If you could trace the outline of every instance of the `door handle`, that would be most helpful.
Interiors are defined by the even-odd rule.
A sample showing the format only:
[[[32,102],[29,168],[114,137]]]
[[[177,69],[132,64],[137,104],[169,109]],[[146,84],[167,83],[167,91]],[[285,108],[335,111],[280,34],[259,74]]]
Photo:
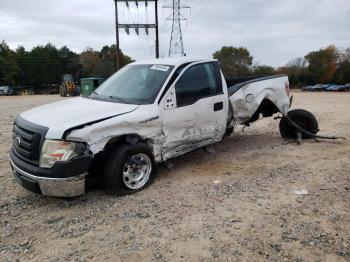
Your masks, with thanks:
[[[217,102],[219,103],[215,103],[214,106],[214,112],[223,110],[223,102]]]

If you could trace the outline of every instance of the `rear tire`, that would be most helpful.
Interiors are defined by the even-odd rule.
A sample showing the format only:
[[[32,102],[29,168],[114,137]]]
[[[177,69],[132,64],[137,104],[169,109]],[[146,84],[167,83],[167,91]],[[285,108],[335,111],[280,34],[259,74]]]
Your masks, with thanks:
[[[318,127],[318,123],[316,118],[311,112],[301,109],[296,109],[288,112],[288,117],[294,122],[302,128],[310,133],[316,135],[319,131]],[[283,138],[290,139],[296,139],[298,131],[294,126],[290,124],[287,118],[283,117],[280,122],[279,129],[280,129],[280,133]],[[309,139],[314,138],[311,136],[306,134],[302,134],[302,138],[305,139]]]
[[[129,144],[123,144],[117,147],[112,153],[108,159],[105,169],[104,180],[105,185],[109,193],[120,195],[132,194],[141,191],[150,185],[153,181],[156,173],[154,159],[152,154],[147,145],[142,143],[138,143],[133,145]]]

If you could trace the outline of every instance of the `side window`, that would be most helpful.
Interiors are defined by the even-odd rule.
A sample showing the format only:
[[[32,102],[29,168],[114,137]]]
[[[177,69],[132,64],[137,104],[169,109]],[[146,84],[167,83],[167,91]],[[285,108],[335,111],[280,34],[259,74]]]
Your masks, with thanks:
[[[202,64],[195,65],[191,67],[184,73],[176,84],[175,88],[176,90],[177,105],[182,106],[192,104],[197,101],[201,98],[210,96],[222,92],[217,82],[215,68],[212,63],[206,63]]]

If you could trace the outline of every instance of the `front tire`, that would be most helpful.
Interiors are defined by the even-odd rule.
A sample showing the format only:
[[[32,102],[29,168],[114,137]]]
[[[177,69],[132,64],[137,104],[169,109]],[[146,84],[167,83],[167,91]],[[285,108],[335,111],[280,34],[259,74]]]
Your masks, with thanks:
[[[292,121],[305,130],[315,135],[317,134],[319,130],[318,127],[318,123],[316,118],[311,112],[301,109],[296,109],[288,112],[288,116]],[[280,133],[283,138],[290,139],[296,139],[297,137],[298,130],[292,125],[290,123],[287,118],[283,117],[280,122],[279,129],[280,129]],[[302,134],[303,139],[309,139],[314,138],[311,136],[306,134]]]
[[[146,188],[153,182],[155,175],[155,165],[153,156],[147,145],[142,143],[138,143],[133,145],[129,144],[123,144],[117,147],[112,153],[108,159],[105,169],[104,180],[107,190],[111,193],[118,195],[132,194],[140,191]]]

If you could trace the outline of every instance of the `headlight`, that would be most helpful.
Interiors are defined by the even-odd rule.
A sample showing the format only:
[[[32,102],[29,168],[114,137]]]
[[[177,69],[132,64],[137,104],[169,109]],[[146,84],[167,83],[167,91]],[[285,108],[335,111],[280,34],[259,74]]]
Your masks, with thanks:
[[[66,161],[72,159],[72,158],[81,154],[85,151],[85,145],[81,143],[71,142],[60,140],[45,140],[41,151],[40,162],[40,167],[45,168],[50,168],[58,161]]]

